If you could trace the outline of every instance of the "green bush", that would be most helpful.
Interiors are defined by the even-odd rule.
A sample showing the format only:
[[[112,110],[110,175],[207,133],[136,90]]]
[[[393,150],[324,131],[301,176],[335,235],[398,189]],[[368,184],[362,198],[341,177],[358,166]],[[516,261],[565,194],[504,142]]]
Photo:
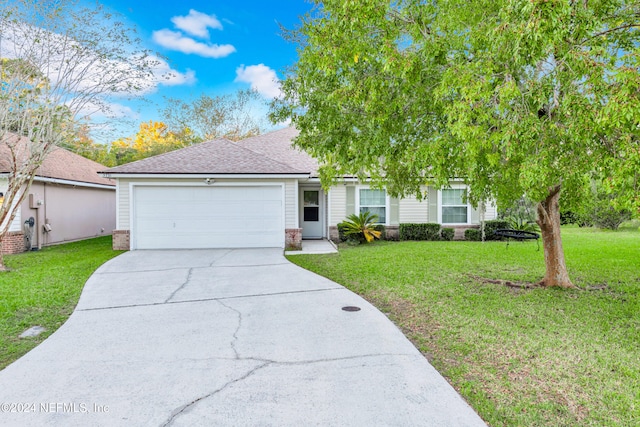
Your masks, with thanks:
[[[485,228],[484,226],[485,234],[485,240],[502,240],[501,236],[495,236],[495,231],[499,229],[506,229],[510,228],[507,220],[495,219],[497,220],[491,220],[485,221]]]
[[[442,240],[447,241],[452,241],[454,237],[455,233],[455,229],[451,228],[443,228],[441,231],[441,236]]]
[[[595,208],[592,217],[593,223],[599,228],[604,229],[617,230],[622,223],[631,219],[632,219],[631,211],[624,209],[617,209],[605,202],[599,202]]]
[[[429,240],[431,241],[440,240],[440,233],[441,225],[436,223],[405,223],[399,225],[399,236],[400,240]]]
[[[481,235],[481,230],[476,228],[469,228],[471,229],[466,229],[464,233],[465,240],[472,241],[481,241],[482,236]]]
[[[340,242],[344,242],[347,240],[347,236],[345,235],[345,231],[346,225],[342,222],[341,222],[337,224],[337,228]]]
[[[346,236],[347,240],[356,240],[360,243],[368,243],[381,237],[381,232],[376,229],[378,216],[369,212],[360,212],[362,213],[349,215],[346,220],[341,223],[343,235]]]
[[[384,225],[382,224],[377,224],[373,226],[374,230],[380,232],[380,236],[379,239],[382,240],[386,240],[386,230]]]
[[[524,231],[529,232],[540,232],[540,229],[537,223],[534,221],[529,220],[525,218],[513,216],[505,218],[509,226],[508,228],[516,230]]]

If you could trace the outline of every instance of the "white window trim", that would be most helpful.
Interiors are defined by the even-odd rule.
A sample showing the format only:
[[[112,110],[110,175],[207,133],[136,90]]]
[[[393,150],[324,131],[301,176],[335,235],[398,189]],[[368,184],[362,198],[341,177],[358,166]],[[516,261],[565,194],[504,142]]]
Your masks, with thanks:
[[[379,223],[386,226],[389,225],[390,215],[390,198],[388,194],[384,188],[381,190],[385,191],[385,223]],[[360,189],[373,189],[367,185],[360,185],[356,187],[356,214],[359,214],[361,206],[360,203]]]
[[[466,205],[467,209],[467,222],[463,223],[449,223],[443,224],[442,217],[443,204],[442,203],[442,189],[437,191],[437,199],[438,213],[437,211],[438,219],[438,223],[442,225],[452,226],[459,225],[471,225],[471,210],[472,208],[468,200]],[[465,189],[468,193],[469,189],[468,186],[463,184],[452,184],[443,190],[452,189]],[[458,206],[464,206],[462,205],[455,205]]]

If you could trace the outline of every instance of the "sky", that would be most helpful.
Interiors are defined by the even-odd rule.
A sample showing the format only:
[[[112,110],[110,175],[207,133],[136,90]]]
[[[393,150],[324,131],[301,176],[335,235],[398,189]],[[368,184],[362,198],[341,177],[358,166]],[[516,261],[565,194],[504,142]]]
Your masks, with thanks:
[[[296,62],[296,46],[282,37],[281,25],[289,29],[295,28],[300,22],[300,17],[311,9],[312,5],[304,0],[286,0],[282,1],[256,0],[217,1],[199,0],[180,1],[152,0],[101,0],[102,4],[120,15],[125,24],[136,29],[143,47],[157,53],[167,61],[166,67],[170,68],[172,77],[155,85],[145,97],[145,101],[117,99],[113,107],[114,125],[118,124],[117,137],[128,136],[135,133],[140,122],[152,120],[160,121],[165,98],[178,98],[187,101],[203,94],[211,96],[233,94],[239,89],[254,88],[267,101],[279,94],[277,80],[283,78],[285,68]]]

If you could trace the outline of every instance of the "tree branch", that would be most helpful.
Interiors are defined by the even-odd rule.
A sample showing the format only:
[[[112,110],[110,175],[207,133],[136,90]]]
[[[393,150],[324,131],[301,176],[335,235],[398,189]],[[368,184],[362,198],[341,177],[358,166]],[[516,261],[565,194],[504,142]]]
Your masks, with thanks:
[[[586,39],[581,42],[580,45],[583,45],[593,39],[607,34],[621,30],[633,28],[640,28],[640,23],[630,23],[632,24],[628,24],[613,28],[597,33]]]

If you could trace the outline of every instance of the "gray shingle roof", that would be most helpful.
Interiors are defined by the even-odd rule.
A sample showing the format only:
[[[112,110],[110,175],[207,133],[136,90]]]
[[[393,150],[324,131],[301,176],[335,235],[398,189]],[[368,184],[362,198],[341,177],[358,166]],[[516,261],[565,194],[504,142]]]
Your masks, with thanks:
[[[104,172],[112,174],[307,174],[311,172],[308,168],[283,161],[279,158],[275,159],[257,151],[250,149],[244,144],[234,143],[225,139],[212,140],[178,150],[108,169]]]
[[[315,159],[305,152],[297,148],[292,146],[292,141],[299,133],[298,129],[290,127],[238,141],[237,144],[275,160],[289,165],[295,168],[302,169],[311,174],[311,176],[316,177],[319,165]]]
[[[105,166],[76,154],[60,147],[56,147],[47,156],[36,172],[36,176],[47,178],[58,179],[111,186],[115,186],[115,181],[98,175],[98,172],[104,170]],[[5,173],[11,170],[10,152],[6,142],[0,143],[0,173]],[[22,137],[19,143],[18,154],[24,156],[28,156],[28,140]]]

